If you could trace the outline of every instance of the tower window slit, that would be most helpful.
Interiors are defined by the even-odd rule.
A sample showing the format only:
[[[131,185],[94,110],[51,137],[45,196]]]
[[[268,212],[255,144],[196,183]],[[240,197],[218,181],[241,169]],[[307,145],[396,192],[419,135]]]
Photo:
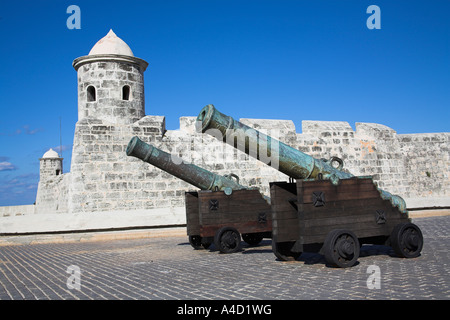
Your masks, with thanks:
[[[87,91],[87,101],[90,102],[96,101],[96,92],[95,87],[91,86],[88,86]]]
[[[122,99],[125,100],[130,100],[131,95],[131,91],[130,86],[126,85],[124,87],[123,85],[122,92]]]

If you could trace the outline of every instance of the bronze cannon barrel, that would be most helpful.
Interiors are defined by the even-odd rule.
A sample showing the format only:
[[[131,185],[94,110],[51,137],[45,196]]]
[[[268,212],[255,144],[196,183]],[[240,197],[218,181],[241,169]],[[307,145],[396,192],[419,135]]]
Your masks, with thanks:
[[[162,170],[167,172],[188,183],[202,190],[224,191],[228,194],[235,190],[247,189],[236,181],[227,176],[221,176],[213,173],[207,170],[190,163],[187,163],[179,158],[163,151],[151,145],[144,142],[135,136],[130,141],[126,150],[126,155],[135,157],[155,166]]]
[[[333,183],[343,178],[349,178],[353,176],[349,173],[340,170],[331,165],[332,161],[339,161],[342,168],[342,163],[339,158],[333,157],[331,161],[327,161],[316,159],[282,142],[256,130],[220,112],[212,105],[207,105],[201,111],[197,118],[197,130],[202,132],[221,137],[223,141],[259,160],[266,161],[271,163],[265,163],[295,179],[330,179]],[[214,131],[218,130],[220,134]]]
[[[332,157],[329,161],[321,159],[314,158],[282,142],[256,130],[220,112],[212,105],[207,105],[200,112],[197,118],[196,125],[196,130],[199,132],[207,133],[261,161],[294,179],[329,179],[333,184],[337,185],[340,179],[351,178],[355,176],[347,172],[342,171],[343,164],[342,160],[336,157]],[[393,195],[383,190],[379,190],[384,199],[389,199],[393,205],[398,207],[402,212],[406,212],[406,203],[401,197]],[[332,162],[338,162],[339,166],[337,168],[332,165]]]

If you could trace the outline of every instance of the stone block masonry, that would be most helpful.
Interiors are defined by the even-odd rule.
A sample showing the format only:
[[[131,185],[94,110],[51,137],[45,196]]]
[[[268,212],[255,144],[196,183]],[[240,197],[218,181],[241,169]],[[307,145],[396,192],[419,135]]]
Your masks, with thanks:
[[[137,135],[150,144],[161,140],[164,128],[164,117],[145,117],[132,125],[115,125],[104,123],[100,120],[86,118],[78,122],[76,126],[71,170],[72,180],[69,199],[69,207],[71,212],[83,212],[117,210],[124,210],[147,209],[161,207],[159,200],[163,201],[162,193],[167,187],[161,188],[161,182],[165,181],[161,174],[145,168],[146,163],[134,162],[125,153],[126,147],[132,136]],[[165,205],[170,206],[170,200]],[[155,186],[160,186],[159,190]]]
[[[41,206],[42,203],[67,203],[67,211],[71,213],[105,211],[184,207],[184,192],[196,188],[175,177],[138,159],[126,156],[125,150],[130,139],[135,135],[148,143],[217,174],[235,173],[239,176],[241,184],[260,188],[261,192],[269,197],[269,182],[288,180],[287,176],[208,135],[194,133],[194,117],[181,117],[179,130],[165,130],[165,119],[161,116],[147,116],[131,125],[110,124],[98,119],[84,118],[76,124],[71,172],[62,176],[70,175],[70,179],[60,178],[47,182],[48,193],[42,193],[37,201],[37,212],[48,212],[53,206]],[[344,168],[355,175],[371,175],[382,189],[406,198],[449,198],[449,133],[397,135],[393,129],[377,124],[357,123],[355,132],[347,122],[302,121],[303,133],[296,133],[293,121],[275,120],[241,119],[243,123],[276,137],[275,132],[282,141],[316,158],[341,157],[344,161]],[[54,206],[54,211],[62,212]]]
[[[129,141],[135,135],[144,141],[206,169],[219,174],[235,173],[241,176],[243,184],[251,186],[264,187],[265,193],[269,193],[268,182],[273,179],[286,179],[282,174],[254,160],[209,136],[193,133],[192,127],[181,124],[188,131],[165,131],[164,117],[147,116],[131,125],[114,125],[105,123],[101,120],[85,118],[79,121],[76,126],[72,158],[71,177],[68,200],[69,213],[121,210],[149,209],[184,206],[184,192],[196,188],[145,162],[126,155],[125,151]],[[182,118],[188,121],[193,126],[193,119]]]
[[[78,70],[78,83],[79,119],[89,116],[104,119],[108,122],[130,124],[140,119],[145,116],[145,110],[143,110],[144,100],[143,74],[140,70],[138,65],[128,64],[119,64],[112,62],[99,61],[83,65]],[[95,89],[95,97],[88,99],[88,93],[87,88],[91,86]],[[124,97],[123,87],[128,86],[129,90],[131,96]]]

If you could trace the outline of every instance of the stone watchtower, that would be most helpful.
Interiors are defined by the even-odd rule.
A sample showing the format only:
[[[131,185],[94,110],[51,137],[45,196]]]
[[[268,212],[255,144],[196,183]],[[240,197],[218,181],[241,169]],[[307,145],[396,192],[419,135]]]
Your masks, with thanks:
[[[57,152],[50,148],[40,159],[40,180],[42,181],[52,177],[58,176],[63,173],[62,162],[63,164],[63,158],[60,157]]]
[[[128,209],[145,209],[154,205],[147,195],[153,186],[148,185],[146,193],[142,184],[142,164],[132,162],[125,152],[128,143],[134,134],[144,138],[147,133],[147,141],[156,139],[155,135],[162,131],[164,121],[163,117],[145,116],[144,81],[144,72],[148,66],[147,62],[134,56],[131,48],[111,31],[93,46],[88,55],[77,58],[73,61],[73,66],[77,73],[78,97],[78,120],[75,127],[67,202],[68,211],[73,213],[80,212],[114,211]]]
[[[74,60],[73,65],[78,74],[78,121],[88,117],[102,120],[114,124],[130,124],[145,116],[144,81],[143,73],[149,64],[145,61],[135,57],[129,46],[121,39],[116,36],[111,29],[108,34],[96,43],[87,56],[83,56]]]

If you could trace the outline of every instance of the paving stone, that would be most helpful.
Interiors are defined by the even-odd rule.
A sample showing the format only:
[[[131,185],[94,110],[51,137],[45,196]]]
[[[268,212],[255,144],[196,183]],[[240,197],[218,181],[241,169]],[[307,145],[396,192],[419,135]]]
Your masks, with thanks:
[[[450,299],[450,277],[448,272],[450,240],[450,216],[421,218],[414,221],[422,230],[424,235],[424,248],[420,257],[413,259],[397,258],[390,247],[364,245],[361,249],[361,256],[354,267],[343,269],[327,267],[321,254],[304,253],[297,262],[279,262],[272,252],[270,239],[265,239],[259,246],[251,247],[243,243],[242,251],[232,254],[220,254],[213,247],[207,250],[193,250],[184,236],[175,235],[140,239],[11,245],[0,247],[0,300],[78,300],[129,300],[133,299],[142,300],[229,300],[297,300],[336,299],[341,300],[380,299],[406,300],[413,299]],[[380,289],[368,289],[368,266],[377,265],[380,270]],[[67,273],[69,266],[78,266],[80,270],[80,290],[69,288],[67,284],[71,273]]]

